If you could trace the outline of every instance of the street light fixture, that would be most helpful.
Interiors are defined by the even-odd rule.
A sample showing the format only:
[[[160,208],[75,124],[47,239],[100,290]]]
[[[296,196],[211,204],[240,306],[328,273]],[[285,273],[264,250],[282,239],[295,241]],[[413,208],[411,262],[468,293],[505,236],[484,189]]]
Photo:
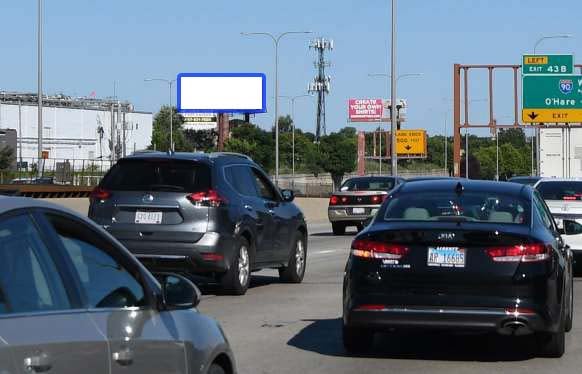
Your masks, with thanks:
[[[536,55],[536,51],[539,44],[548,39],[564,39],[573,38],[573,35],[569,34],[557,34],[555,35],[545,35],[539,38],[534,45],[533,54]]]
[[[308,94],[304,94],[302,95],[292,96],[288,96],[282,95],[278,97],[283,98],[290,99],[291,105],[292,130],[292,182],[294,186],[295,179],[295,119],[294,115],[295,101],[297,99],[307,97],[314,97]]]
[[[172,96],[172,86],[173,84],[176,80],[175,79],[171,80],[159,78],[147,78],[143,80],[146,82],[150,82],[157,81],[166,83],[169,87],[169,99],[170,121],[170,147],[169,151],[174,152],[175,150],[173,138],[173,119]]]
[[[397,84],[400,79],[408,77],[420,77],[424,75],[424,73],[405,73],[407,74],[402,74],[398,76],[395,80]],[[379,165],[379,172],[381,175],[382,171],[382,137],[380,134],[380,140],[379,138],[380,144]],[[380,77],[391,78],[390,74],[384,73],[372,73],[367,75],[372,78],[378,77]]]
[[[313,31],[287,31],[277,35],[267,32],[241,32],[241,36],[265,36],[271,38],[274,44],[275,50],[275,114],[274,124],[275,138],[275,151],[276,155],[275,166],[275,181],[278,186],[279,180],[279,137],[278,114],[278,53],[279,43],[282,38],[287,35],[294,34],[311,34]]]

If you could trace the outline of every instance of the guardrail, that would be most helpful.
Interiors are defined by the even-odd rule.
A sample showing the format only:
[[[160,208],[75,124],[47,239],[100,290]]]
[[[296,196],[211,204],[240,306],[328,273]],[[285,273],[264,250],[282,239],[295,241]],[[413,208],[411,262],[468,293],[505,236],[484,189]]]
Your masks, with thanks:
[[[91,186],[82,186],[60,185],[51,184],[43,185],[25,185],[10,184],[8,185],[0,185],[0,194],[14,196],[20,196],[38,198],[82,198],[89,197],[93,187]]]

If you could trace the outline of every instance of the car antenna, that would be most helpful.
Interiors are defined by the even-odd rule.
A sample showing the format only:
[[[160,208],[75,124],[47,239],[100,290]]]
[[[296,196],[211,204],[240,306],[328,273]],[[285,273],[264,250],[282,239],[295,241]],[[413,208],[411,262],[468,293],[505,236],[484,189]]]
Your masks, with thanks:
[[[456,191],[457,195],[461,195],[462,194],[464,190],[464,186],[460,183],[462,182],[458,182],[455,187],[455,193]]]

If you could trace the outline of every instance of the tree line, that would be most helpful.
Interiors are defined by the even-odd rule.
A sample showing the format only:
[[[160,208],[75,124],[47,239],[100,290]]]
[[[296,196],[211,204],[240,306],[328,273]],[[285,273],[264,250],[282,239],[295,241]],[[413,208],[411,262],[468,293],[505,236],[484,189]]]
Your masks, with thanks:
[[[319,142],[315,142],[315,134],[296,129],[295,134],[295,172],[317,175],[322,172],[331,173],[335,186],[340,183],[345,174],[355,172],[357,164],[357,130],[353,127],[345,127],[339,131],[321,137]],[[231,135],[225,144],[225,151],[241,153],[249,156],[269,172],[275,172],[275,138],[273,128],[265,130],[253,124],[238,119],[230,120]],[[500,179],[504,180],[514,175],[529,175],[531,171],[531,140],[527,138],[521,128],[499,130],[499,151]],[[488,137],[469,136],[469,177],[476,179],[494,179],[496,172],[496,142],[494,138]],[[452,174],[453,154],[453,137],[447,137],[447,165],[445,165],[445,137],[441,135],[429,136],[427,142],[428,153],[426,160],[399,160],[399,168],[409,171],[418,171],[432,169],[441,169]],[[174,141],[176,151],[192,152],[197,151],[211,152],[216,150],[216,142],[218,135],[215,131],[197,131],[183,129],[184,118],[173,108]],[[278,119],[280,134],[279,138],[280,174],[291,173],[293,158],[293,119],[289,116],[283,116]],[[166,106],[161,109],[154,118],[151,149],[164,150],[169,149],[169,120],[170,108]],[[367,149],[372,150],[371,137],[367,137]],[[385,160],[386,166],[381,169],[389,173],[389,160]],[[463,157],[461,164],[461,174],[464,175],[465,162]],[[368,162],[369,170],[372,163]]]

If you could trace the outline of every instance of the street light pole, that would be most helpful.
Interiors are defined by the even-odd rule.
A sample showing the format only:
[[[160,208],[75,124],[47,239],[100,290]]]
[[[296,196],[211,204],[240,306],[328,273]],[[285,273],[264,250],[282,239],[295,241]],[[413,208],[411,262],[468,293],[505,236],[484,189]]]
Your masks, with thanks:
[[[242,32],[241,35],[246,36],[260,35],[270,37],[274,44],[275,52],[275,99],[274,112],[275,149],[275,181],[278,186],[279,180],[279,137],[278,114],[278,99],[279,95],[278,93],[279,89],[278,74],[278,51],[279,43],[282,37],[286,35],[293,34],[309,34],[313,32],[309,31],[288,31],[280,34],[276,36],[271,33],[267,32]]]
[[[449,173],[449,170],[447,160],[448,154],[447,149],[448,145],[447,132],[447,116],[445,112],[445,173],[448,177]]]
[[[282,95],[278,97],[283,98],[290,99],[291,105],[292,130],[292,182],[294,185],[295,173],[295,115],[294,117],[295,100],[297,99],[305,97],[312,97],[312,95],[304,94],[302,95],[292,96],[288,96]]]
[[[43,157],[42,151],[43,147],[43,99],[42,95],[43,87],[43,74],[42,70],[43,50],[43,0],[38,0],[38,22],[37,29],[38,27],[37,56],[38,59],[37,64],[37,71],[38,75],[37,80],[38,85],[37,89],[38,109],[37,107],[38,137],[38,166],[37,168],[40,173],[43,168],[40,164],[41,164]]]
[[[147,78],[143,81],[148,82],[157,81],[166,83],[169,87],[169,99],[170,121],[170,143],[169,150],[170,152],[174,152],[175,150],[173,138],[173,118],[172,95],[172,88],[173,84],[175,81],[175,79],[171,80],[159,78]]]
[[[395,135],[397,126],[396,123],[396,73],[396,0],[392,0],[392,19],[391,52],[391,102],[392,106],[391,115],[391,173],[394,178],[396,178],[398,174],[397,167],[396,136]]]

